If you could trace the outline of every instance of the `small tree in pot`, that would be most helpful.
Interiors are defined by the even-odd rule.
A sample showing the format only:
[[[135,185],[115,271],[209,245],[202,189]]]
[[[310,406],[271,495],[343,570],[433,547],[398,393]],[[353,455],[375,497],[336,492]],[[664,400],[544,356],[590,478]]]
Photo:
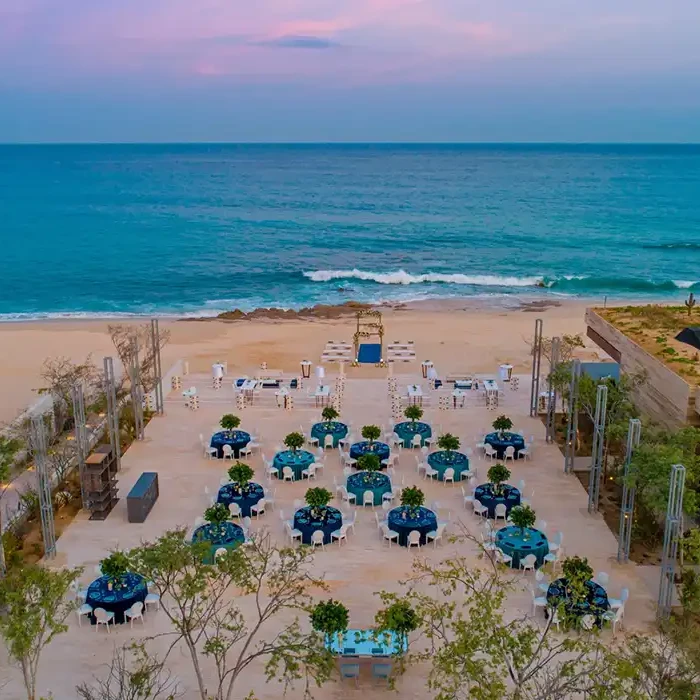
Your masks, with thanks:
[[[307,490],[305,496],[305,500],[310,509],[312,517],[316,520],[325,520],[327,513],[327,507],[333,496],[329,490],[321,487],[315,487]]]
[[[322,411],[322,418],[325,422],[330,423],[334,421],[338,418],[340,414],[338,412],[334,407],[330,406],[325,406]]]
[[[401,505],[407,508],[412,517],[418,516],[419,509],[423,504],[425,499],[423,491],[416,487],[405,487],[401,493]]]
[[[204,513],[204,519],[213,525],[221,525],[229,519],[229,509],[222,503],[216,503],[206,509]]]
[[[420,619],[418,614],[408,602],[404,600],[400,600],[391,604],[376,614],[375,619],[378,629],[382,631],[393,632],[396,637],[398,648],[394,650],[398,654],[403,653],[408,644],[408,635],[419,627],[420,623]]]
[[[347,631],[349,620],[349,611],[342,603],[330,599],[315,605],[311,611],[310,616],[311,625],[314,630],[323,634],[327,645],[330,644],[334,635],[338,635],[339,647],[342,647],[341,636]]]
[[[381,431],[379,427],[375,425],[367,425],[362,428],[361,434],[363,438],[367,440],[369,444],[369,449],[371,449],[374,442],[376,440],[380,437]]]
[[[108,585],[120,589],[123,583],[122,579],[128,571],[129,560],[125,553],[119,551],[115,551],[100,562],[100,567],[102,574],[108,577]]]
[[[404,412],[404,416],[410,420],[415,432],[415,423],[420,420],[423,416],[423,410],[419,405],[413,404],[407,407]]]
[[[587,582],[593,578],[593,569],[589,564],[587,558],[583,558],[578,556],[572,556],[564,559],[562,563],[562,572],[563,576],[566,580],[568,590],[571,597],[574,602],[584,602],[587,598]]]
[[[379,456],[373,453],[367,453],[360,456],[357,461],[357,466],[361,471],[374,472],[380,471],[381,467]]]
[[[301,433],[297,432],[292,432],[285,437],[284,441],[284,445],[289,448],[293,452],[295,452],[303,446],[305,441],[304,437]]]
[[[228,469],[228,475],[237,490],[243,492],[247,491],[247,486],[254,476],[254,472],[251,466],[238,462]]]
[[[503,491],[503,484],[509,480],[511,473],[509,469],[502,464],[496,464],[489,468],[487,473],[487,477],[492,486],[493,492],[497,495],[502,495]]]
[[[220,420],[220,425],[225,432],[229,435],[235,430],[239,427],[241,421],[239,417],[232,414],[224,414]]]
[[[496,418],[492,424],[492,427],[498,432],[499,436],[503,437],[504,433],[512,429],[513,424],[511,419],[505,415],[501,415]]]
[[[524,534],[525,530],[532,527],[536,521],[536,513],[530,506],[524,505],[514,506],[510,512],[510,519],[514,526],[519,527],[521,531],[521,534]]]
[[[460,442],[459,438],[449,433],[445,433],[438,438],[438,447],[445,452],[445,461],[450,462],[454,461],[454,453],[460,448]]]

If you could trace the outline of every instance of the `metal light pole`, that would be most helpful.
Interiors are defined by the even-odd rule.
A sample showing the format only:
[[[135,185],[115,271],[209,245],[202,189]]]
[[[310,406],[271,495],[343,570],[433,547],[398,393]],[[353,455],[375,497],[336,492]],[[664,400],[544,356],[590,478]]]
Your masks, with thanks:
[[[551,349],[550,366],[547,385],[548,389],[547,417],[546,426],[546,443],[554,443],[556,440],[556,429],[555,425],[556,415],[557,393],[553,381],[553,376],[559,362],[560,342],[560,338],[556,337],[552,339]]]
[[[633,521],[633,517],[636,488],[628,483],[631,475],[631,462],[634,451],[640,443],[641,429],[641,420],[632,418],[629,422],[624,468],[622,502],[621,506],[617,561],[625,564],[629,559]]]
[[[537,406],[539,394],[540,372],[541,365],[542,343],[543,323],[542,319],[536,319],[535,326],[535,334],[533,344],[533,357],[530,404],[530,416],[533,417],[537,415]]]
[[[152,319],[151,324],[151,335],[153,359],[154,390],[156,410],[157,414],[162,415],[164,412],[163,390],[162,381],[161,349],[160,342],[159,323],[158,319]]]
[[[104,362],[105,392],[107,400],[107,420],[111,447],[117,463],[117,469],[120,470],[121,466],[121,453],[119,433],[119,409],[116,396],[116,385],[114,371],[113,361],[112,357],[105,357]]]
[[[135,436],[137,440],[144,440],[142,393],[140,374],[139,353],[138,340],[136,336],[132,336],[131,341],[131,351],[129,356],[130,372],[130,382],[132,410],[134,419]]]
[[[44,421],[43,416],[33,416],[31,420],[31,439],[34,452],[34,458],[38,480],[40,503],[40,511],[43,541],[44,543],[45,557],[50,559],[56,556],[56,542],[54,524],[51,483],[51,478],[47,456],[47,447]]]
[[[658,604],[658,615],[661,620],[667,620],[670,616],[673,600],[673,594],[675,587],[675,573],[681,527],[681,521],[686,470],[683,465],[677,464],[672,468],[667,509],[666,523],[665,527]]]
[[[608,388],[606,384],[599,384],[597,390],[593,446],[592,451],[592,460],[589,483],[589,490],[588,512],[593,513],[598,511],[603,454],[604,438],[606,419]]]
[[[581,363],[579,359],[573,359],[571,379],[569,390],[569,412],[565,450],[565,473],[569,474],[573,473],[576,449],[576,443],[578,428],[578,401],[579,381],[581,373]]]
[[[76,448],[81,492],[81,501],[84,508],[88,507],[85,488],[85,475],[86,460],[89,449],[86,425],[83,385],[80,383],[75,383],[71,390],[74,416]]]

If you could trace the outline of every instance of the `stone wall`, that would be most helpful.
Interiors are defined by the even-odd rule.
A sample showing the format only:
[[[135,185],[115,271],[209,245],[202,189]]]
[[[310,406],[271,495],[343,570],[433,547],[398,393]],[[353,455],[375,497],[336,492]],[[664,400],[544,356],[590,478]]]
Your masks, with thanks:
[[[591,309],[587,309],[585,316],[589,337],[620,364],[622,371],[626,373],[636,373],[642,370],[646,373],[647,381],[635,391],[635,401],[642,411],[666,427],[673,428],[688,424],[700,426],[700,414],[696,410],[696,390],[683,379]]]

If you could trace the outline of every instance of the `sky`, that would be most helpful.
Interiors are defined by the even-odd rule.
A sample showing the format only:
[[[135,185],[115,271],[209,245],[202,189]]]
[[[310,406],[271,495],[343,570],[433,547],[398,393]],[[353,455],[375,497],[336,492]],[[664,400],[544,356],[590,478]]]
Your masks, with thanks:
[[[0,0],[0,142],[369,141],[463,142],[467,141],[700,142],[700,0],[275,0]]]

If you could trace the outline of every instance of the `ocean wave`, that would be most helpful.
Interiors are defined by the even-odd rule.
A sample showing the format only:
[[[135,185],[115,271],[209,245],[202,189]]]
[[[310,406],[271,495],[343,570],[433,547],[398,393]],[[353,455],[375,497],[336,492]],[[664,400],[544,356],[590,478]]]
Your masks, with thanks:
[[[647,244],[640,246],[644,249],[653,250],[700,250],[700,243],[692,242],[670,242],[672,243],[656,244]]]
[[[435,283],[482,286],[519,287],[545,286],[545,279],[541,277],[519,277],[484,275],[467,275],[459,273],[450,274],[440,273],[410,274],[403,270],[385,273],[380,273],[355,269],[349,270],[320,270],[303,272],[304,276],[314,282],[325,282],[344,279],[355,279],[389,285],[404,285],[430,283]]]

